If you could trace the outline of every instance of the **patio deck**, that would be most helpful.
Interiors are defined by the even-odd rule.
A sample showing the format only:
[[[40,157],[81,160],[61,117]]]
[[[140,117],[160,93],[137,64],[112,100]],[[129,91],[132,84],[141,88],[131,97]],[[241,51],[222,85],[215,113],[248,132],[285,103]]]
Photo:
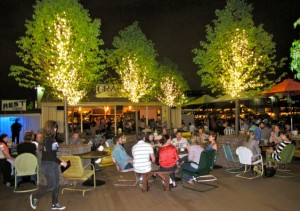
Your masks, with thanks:
[[[179,210],[241,210],[245,211],[250,210],[284,210],[295,211],[300,209],[299,201],[300,191],[300,160],[295,158],[289,167],[296,176],[293,178],[281,178],[277,177],[267,178],[259,178],[252,180],[238,178],[234,175],[225,172],[224,168],[219,169],[215,169],[211,172],[219,179],[214,183],[220,187],[204,193],[197,192],[182,188],[180,184],[169,192],[164,191],[159,177],[152,183],[149,184],[150,188],[148,192],[143,192],[138,186],[134,187],[115,187],[113,184],[119,177],[114,167],[105,168],[101,171],[96,173],[98,178],[106,181],[105,185],[97,187],[95,191],[87,192],[84,198],[80,192],[74,192],[66,191],[63,195],[59,195],[60,204],[67,206],[66,210],[75,211],[87,210],[92,211],[112,211],[116,210],[129,211],[141,210],[145,211],[150,210]],[[13,193],[13,187],[8,188],[1,183],[0,188],[0,209],[4,211],[16,211],[31,210],[29,202],[29,197],[30,193]],[[42,211],[51,210],[51,194],[48,194],[39,200],[37,210]],[[126,177],[134,178],[134,173],[129,173]]]

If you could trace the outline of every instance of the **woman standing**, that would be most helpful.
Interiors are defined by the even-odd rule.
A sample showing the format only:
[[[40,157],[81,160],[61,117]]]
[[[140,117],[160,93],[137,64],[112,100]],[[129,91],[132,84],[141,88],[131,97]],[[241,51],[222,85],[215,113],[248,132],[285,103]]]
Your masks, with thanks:
[[[175,176],[175,171],[177,167],[177,162],[179,159],[178,152],[177,154],[177,149],[171,144],[171,140],[169,136],[170,135],[164,135],[161,140],[161,143],[162,145],[159,149],[159,159],[160,169],[164,171],[172,171],[172,173],[170,175],[170,184],[174,186],[172,187],[176,187]]]
[[[47,181],[47,185],[40,188],[34,193],[30,195],[30,204],[33,209],[36,209],[38,199],[47,193],[52,191],[52,204],[51,209],[56,210],[63,210],[67,207],[61,206],[58,202],[59,185],[60,177],[60,171],[59,166],[67,167],[67,163],[58,159],[57,155],[58,145],[56,141],[55,136],[57,128],[57,122],[50,120],[45,123],[44,131],[45,133],[45,137],[43,141],[43,146],[41,162],[41,169]]]
[[[12,165],[14,160],[15,159],[10,156],[8,146],[7,147],[8,135],[6,134],[1,134],[0,137],[0,167],[3,178],[3,183],[8,187],[12,186],[11,185],[11,181]],[[8,161],[9,159],[10,161],[10,162]]]

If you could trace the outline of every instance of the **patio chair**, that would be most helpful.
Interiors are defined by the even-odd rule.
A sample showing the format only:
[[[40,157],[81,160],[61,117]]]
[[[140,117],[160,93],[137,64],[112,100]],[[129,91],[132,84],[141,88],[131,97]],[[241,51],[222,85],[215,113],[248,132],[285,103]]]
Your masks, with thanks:
[[[19,193],[29,192],[34,191],[38,189],[39,181],[39,173],[38,166],[39,168],[37,157],[34,155],[30,153],[23,153],[19,155],[18,155],[14,162],[15,166],[15,187],[14,192]],[[35,186],[32,188],[27,189],[19,188],[17,186],[17,177],[27,176],[31,176],[32,175],[36,175],[37,180],[36,181],[36,186]]]
[[[74,191],[81,191],[83,196],[84,196],[85,192],[93,190],[96,188],[95,172],[95,168],[93,164],[89,163],[83,167],[81,158],[78,156],[64,155],[60,157],[61,160],[66,162],[70,160],[71,166],[61,174],[65,179],[69,180],[74,181],[74,183],[73,187],[69,187],[65,188],[62,189],[62,195],[65,190]],[[77,181],[85,181],[89,179],[91,176],[93,179],[93,186],[89,188],[84,187],[77,187]],[[93,167],[92,168],[92,169],[89,168]]]
[[[223,144],[225,145],[222,145],[223,150],[226,158],[229,162],[238,163],[239,163],[239,160],[237,156],[234,156],[229,145]],[[229,168],[225,169],[226,172],[231,173],[239,173],[243,172],[243,171],[241,164],[239,168]]]
[[[118,183],[114,183],[114,186],[132,187],[136,186],[138,183],[138,178],[135,172],[134,168],[126,169],[121,170],[123,169],[121,169],[113,156],[111,156],[114,163],[118,172],[120,173],[120,177],[124,177],[123,176],[124,173],[133,172],[135,173],[135,180],[130,180],[120,179],[116,180],[118,181]]]
[[[244,172],[235,176],[248,179],[252,179],[263,176],[263,170],[264,172],[263,163],[263,159],[261,154],[260,154],[253,156],[253,154],[251,150],[246,147],[242,146],[241,146],[236,149],[236,154],[238,155],[240,163],[244,165]],[[254,176],[246,176],[246,174],[251,170],[251,166],[254,165],[260,165],[260,168],[261,170],[259,174],[255,174]]]
[[[287,170],[286,165],[290,163],[291,163],[293,157],[295,152],[295,145],[291,144],[289,144],[282,150],[280,154],[281,160],[279,161],[277,161],[271,158],[272,157],[267,157],[266,160],[267,163],[272,162],[270,163],[275,163],[279,165],[285,165],[285,168],[283,169],[278,168],[277,170],[277,174],[275,174],[275,176],[282,177],[294,177],[294,174],[287,172],[291,170]]]
[[[190,171],[183,169],[182,168],[181,173],[185,173],[193,177],[194,182],[196,183],[193,185],[191,185],[185,182],[183,182],[183,176],[181,176],[182,180],[181,178],[182,187],[185,188],[196,191],[201,192],[205,192],[213,189],[219,187],[216,185],[211,184],[207,183],[204,182],[208,182],[215,181],[218,179],[214,176],[208,174],[213,170],[215,157],[216,155],[216,151],[214,150],[207,150],[209,151],[204,151],[201,153],[200,160],[199,164],[195,163],[198,167],[197,171],[195,172]],[[206,188],[204,189],[201,188],[205,186]]]

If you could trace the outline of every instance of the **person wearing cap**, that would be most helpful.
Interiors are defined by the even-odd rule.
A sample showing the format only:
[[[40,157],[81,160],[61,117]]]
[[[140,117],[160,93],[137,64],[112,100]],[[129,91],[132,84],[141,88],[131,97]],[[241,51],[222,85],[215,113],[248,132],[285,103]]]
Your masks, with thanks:
[[[115,145],[113,150],[112,153],[113,156],[117,164],[122,170],[127,169],[133,168],[133,158],[129,156],[125,150],[122,145],[123,144],[123,140],[121,136],[120,135],[113,137],[113,141]]]

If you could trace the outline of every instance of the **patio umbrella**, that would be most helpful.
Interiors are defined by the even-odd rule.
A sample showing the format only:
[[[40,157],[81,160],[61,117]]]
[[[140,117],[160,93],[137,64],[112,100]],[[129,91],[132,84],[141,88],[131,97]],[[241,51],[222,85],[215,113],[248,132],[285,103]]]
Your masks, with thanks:
[[[208,95],[203,95],[203,96],[192,101],[185,104],[184,106],[197,105],[205,104],[213,102],[213,101],[216,99]]]
[[[285,80],[271,88],[270,90],[266,91],[263,92],[263,94],[270,96],[276,94],[274,93],[279,93],[284,95],[286,96],[290,96],[291,94],[296,95],[300,95],[300,82],[293,79],[285,79]]]
[[[230,101],[234,101],[236,99],[234,98],[228,94],[223,96],[222,96],[214,100],[213,103],[224,102]],[[241,93],[239,98],[237,99],[242,100],[246,100],[251,99],[251,97],[243,93]]]
[[[279,93],[285,96],[287,96],[287,98],[290,98],[291,95],[300,95],[300,82],[293,79],[285,79],[285,80],[271,88],[270,90],[266,91],[263,92],[263,94],[267,96],[271,96],[277,93]],[[291,127],[293,130],[293,125],[292,114],[291,112]],[[291,111],[291,100],[289,103],[289,111]]]

